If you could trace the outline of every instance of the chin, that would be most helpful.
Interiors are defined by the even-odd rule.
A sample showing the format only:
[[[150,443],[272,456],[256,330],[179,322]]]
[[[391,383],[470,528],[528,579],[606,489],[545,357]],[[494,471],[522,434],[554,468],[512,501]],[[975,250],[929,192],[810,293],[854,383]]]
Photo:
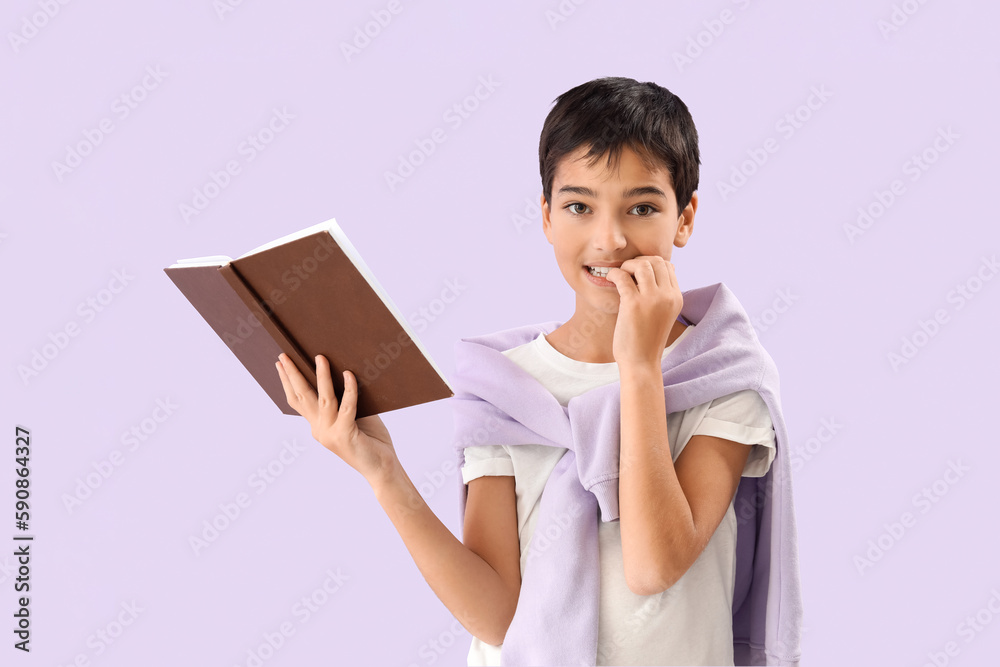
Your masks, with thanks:
[[[608,295],[602,298],[590,295],[584,300],[594,309],[603,312],[617,314],[620,307],[620,298],[616,290],[613,295]]]

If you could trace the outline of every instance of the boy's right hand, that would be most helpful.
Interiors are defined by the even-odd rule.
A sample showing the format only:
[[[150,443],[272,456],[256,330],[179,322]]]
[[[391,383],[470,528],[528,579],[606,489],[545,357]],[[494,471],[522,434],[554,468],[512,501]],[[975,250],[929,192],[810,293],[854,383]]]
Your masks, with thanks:
[[[333,387],[329,362],[323,355],[316,355],[316,367],[319,395],[312,388],[288,356],[282,352],[276,364],[288,404],[310,423],[313,437],[360,473],[373,485],[379,477],[389,472],[398,461],[390,436],[380,417],[374,415],[355,420],[358,392],[356,377],[349,371],[344,371],[345,389],[339,409]]]

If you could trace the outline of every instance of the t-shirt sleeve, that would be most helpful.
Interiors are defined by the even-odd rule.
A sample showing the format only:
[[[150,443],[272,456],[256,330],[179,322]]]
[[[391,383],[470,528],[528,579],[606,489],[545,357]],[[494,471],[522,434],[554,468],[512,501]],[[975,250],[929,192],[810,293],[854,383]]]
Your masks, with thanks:
[[[514,469],[512,460],[509,453],[503,445],[481,445],[479,446],[469,446],[464,448],[465,462],[461,469],[464,484],[468,484],[471,480],[483,476],[514,476]]]
[[[692,436],[702,434],[726,439],[752,446],[742,476],[749,477],[761,477],[766,474],[776,453],[773,424],[766,404],[758,392],[751,390],[743,390],[713,400],[700,423],[695,429]]]

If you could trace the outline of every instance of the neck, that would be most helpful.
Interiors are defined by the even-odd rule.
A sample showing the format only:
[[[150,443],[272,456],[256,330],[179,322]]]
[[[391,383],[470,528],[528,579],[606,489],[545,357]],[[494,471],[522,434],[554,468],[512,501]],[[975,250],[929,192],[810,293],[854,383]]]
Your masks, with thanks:
[[[597,313],[582,317],[576,312],[569,320],[546,338],[553,347],[562,354],[574,360],[590,363],[610,363],[615,361],[613,354],[613,341],[615,324],[617,320],[617,313]]]

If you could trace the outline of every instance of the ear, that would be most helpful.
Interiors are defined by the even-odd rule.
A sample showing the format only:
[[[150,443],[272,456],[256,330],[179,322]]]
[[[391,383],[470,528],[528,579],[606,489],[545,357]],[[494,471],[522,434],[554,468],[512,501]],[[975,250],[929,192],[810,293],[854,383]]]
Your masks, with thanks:
[[[543,231],[549,243],[552,244],[552,235],[550,213],[551,213],[549,205],[545,198],[544,193],[540,197],[540,206],[542,214],[542,223]]]
[[[698,204],[698,198],[696,192],[692,194],[690,201],[680,215],[677,231],[675,235],[674,244],[677,247],[682,247],[686,245],[693,231],[693,223]]]

